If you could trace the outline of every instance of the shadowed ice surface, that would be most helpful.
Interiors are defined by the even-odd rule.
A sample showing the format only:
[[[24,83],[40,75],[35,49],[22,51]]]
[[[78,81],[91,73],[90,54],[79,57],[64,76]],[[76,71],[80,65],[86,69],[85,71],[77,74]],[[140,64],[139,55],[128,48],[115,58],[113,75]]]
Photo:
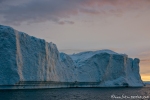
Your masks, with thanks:
[[[136,87],[143,87],[144,85],[141,79],[139,72],[139,66],[140,60],[137,58],[134,59],[130,58],[125,54],[119,54],[112,51],[104,49],[105,50],[91,51],[83,52],[71,55],[68,55],[64,53],[59,53],[56,44],[46,42],[45,40],[34,37],[22,32],[20,32],[8,26],[0,25],[0,82],[0,89],[28,88],[47,88],[70,87],[77,87],[75,86],[82,87],[121,87],[127,86]],[[92,85],[88,83],[99,83]],[[55,82],[60,84],[50,84]],[[82,85],[77,83],[86,83]],[[64,84],[65,81],[68,84]]]
[[[129,100],[150,100],[150,87],[146,87],[142,88],[71,88],[53,89],[42,89],[18,90],[0,90],[0,99],[3,100],[112,100],[123,100],[121,99]],[[144,98],[145,96],[145,99],[140,98],[140,96]],[[122,97],[122,99],[120,98],[114,98],[117,97]],[[134,96],[135,97],[131,99],[131,97],[132,96]],[[129,97],[130,97],[130,98],[126,98]]]

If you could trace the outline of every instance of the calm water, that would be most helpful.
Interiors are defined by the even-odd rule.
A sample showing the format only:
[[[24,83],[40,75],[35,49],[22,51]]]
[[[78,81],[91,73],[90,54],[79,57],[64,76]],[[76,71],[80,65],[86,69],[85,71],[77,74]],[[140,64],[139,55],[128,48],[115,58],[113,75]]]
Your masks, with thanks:
[[[150,100],[150,87],[146,87],[142,88],[71,88],[53,89],[37,89],[29,90],[31,89],[25,90],[0,90],[0,100],[112,100],[110,99],[115,100]],[[141,99],[144,98],[146,99]]]

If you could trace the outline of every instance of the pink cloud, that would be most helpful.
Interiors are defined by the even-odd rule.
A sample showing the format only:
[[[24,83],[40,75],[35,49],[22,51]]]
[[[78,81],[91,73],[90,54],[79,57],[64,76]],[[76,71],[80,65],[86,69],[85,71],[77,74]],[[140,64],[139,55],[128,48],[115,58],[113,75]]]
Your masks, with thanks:
[[[150,9],[150,0],[58,0],[60,1],[54,0],[28,0],[25,2],[22,1],[21,3],[16,0],[15,0],[9,4],[8,0],[3,0],[3,1],[0,6],[0,12],[3,17],[4,20],[1,22],[8,23],[13,23],[11,24],[26,22],[35,22],[52,21],[56,22],[59,24],[63,25],[64,23],[60,21],[61,19],[68,18],[79,15],[81,13],[89,15],[104,15],[109,16],[109,14],[113,14],[119,16],[123,15],[121,14],[128,11],[143,9]],[[73,24],[74,23],[73,21],[70,23],[68,19],[68,22],[64,22],[69,24]],[[16,4],[15,6],[13,5]]]

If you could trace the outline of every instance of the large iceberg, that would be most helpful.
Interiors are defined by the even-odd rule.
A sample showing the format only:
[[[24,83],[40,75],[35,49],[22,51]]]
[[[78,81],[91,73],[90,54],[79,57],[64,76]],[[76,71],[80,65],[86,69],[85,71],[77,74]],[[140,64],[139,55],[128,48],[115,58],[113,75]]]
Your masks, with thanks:
[[[139,64],[140,60],[137,58],[134,59],[130,58],[125,54],[119,54],[114,52],[110,50],[106,50],[92,51],[77,53],[79,54],[68,55],[64,53],[59,53],[59,52],[55,44],[46,42],[45,40],[36,38],[28,35],[22,32],[19,32],[11,27],[5,26],[0,25],[0,88],[7,89],[37,88],[49,88],[72,87],[115,87],[138,86],[144,86],[139,73]]]

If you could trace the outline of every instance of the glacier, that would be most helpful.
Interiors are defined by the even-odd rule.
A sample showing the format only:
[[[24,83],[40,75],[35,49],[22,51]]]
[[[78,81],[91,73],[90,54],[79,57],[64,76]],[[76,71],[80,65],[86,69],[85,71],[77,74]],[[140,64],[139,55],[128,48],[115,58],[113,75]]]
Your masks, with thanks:
[[[128,57],[128,55],[124,54],[119,54],[110,50],[88,51],[70,55],[64,53],[60,53],[57,48],[55,44],[51,42],[49,43],[42,39],[38,39],[23,32],[20,32],[8,26],[0,25],[0,89],[21,89],[44,88],[52,88],[75,87],[140,87],[144,86],[139,73],[139,66],[140,60],[137,58],[133,59]]]

